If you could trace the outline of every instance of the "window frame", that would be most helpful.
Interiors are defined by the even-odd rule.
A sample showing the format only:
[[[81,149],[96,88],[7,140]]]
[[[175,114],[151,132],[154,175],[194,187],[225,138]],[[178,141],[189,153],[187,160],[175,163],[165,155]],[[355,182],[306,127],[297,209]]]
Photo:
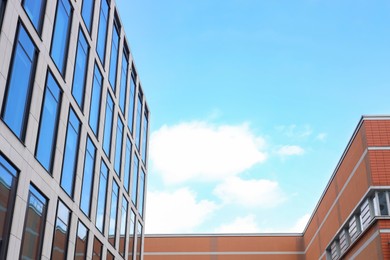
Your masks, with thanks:
[[[35,30],[41,39],[42,35],[42,31],[44,22],[45,11],[46,13],[47,0],[42,0],[42,3],[40,16],[38,20],[38,28],[35,27],[34,23],[28,14],[27,9],[26,11],[25,4],[26,0],[22,0],[21,3],[22,8],[33,26]]]

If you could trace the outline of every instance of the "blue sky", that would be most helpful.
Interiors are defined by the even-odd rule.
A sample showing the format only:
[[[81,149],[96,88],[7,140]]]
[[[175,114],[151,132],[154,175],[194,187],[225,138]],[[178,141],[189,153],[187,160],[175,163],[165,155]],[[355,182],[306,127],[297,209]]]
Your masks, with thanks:
[[[117,0],[119,11],[151,111],[148,189],[146,220],[146,233],[276,232],[301,232],[311,214],[338,162],[361,116],[375,114],[389,114],[390,99],[390,1],[360,0],[299,0],[295,1],[225,0],[169,0],[165,1],[147,0]]]

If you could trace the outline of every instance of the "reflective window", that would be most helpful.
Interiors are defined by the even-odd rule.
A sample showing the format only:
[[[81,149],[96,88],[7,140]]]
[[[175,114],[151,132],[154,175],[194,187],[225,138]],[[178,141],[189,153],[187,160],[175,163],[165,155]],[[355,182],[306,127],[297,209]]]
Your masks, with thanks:
[[[102,258],[102,254],[103,246],[101,242],[95,237],[94,240],[93,249],[92,260],[101,260]]]
[[[110,63],[109,74],[109,81],[111,86],[115,93],[116,88],[117,66],[118,60],[119,40],[119,35],[120,29],[118,19],[116,15],[114,17],[113,30],[112,34],[111,51]]]
[[[133,204],[136,205],[137,199],[137,194],[138,176],[138,168],[139,161],[137,155],[134,155],[133,167],[132,184],[132,193],[131,195]]]
[[[115,247],[116,235],[116,226],[117,216],[118,198],[119,188],[116,182],[113,179],[112,188],[111,207],[110,211],[110,215],[109,220],[110,218],[109,228],[108,239],[111,244]]]
[[[114,169],[117,175],[120,176],[121,161],[122,153],[122,148],[123,130],[123,125],[122,121],[118,115],[117,128],[116,139],[115,154],[115,158]]]
[[[99,119],[100,111],[101,96],[102,90],[102,75],[97,65],[95,64],[94,72],[94,76],[92,89],[89,119],[89,124],[91,128],[95,135],[96,137],[98,134]]]
[[[77,234],[76,241],[75,252],[74,259],[79,260],[85,260],[87,255],[88,232],[88,230],[84,224],[79,221],[78,222]]]
[[[139,93],[138,98],[137,107],[136,124],[136,134],[135,139],[136,137],[135,143],[138,150],[139,150],[140,146],[141,129],[141,125],[142,107],[142,95],[143,94]]]
[[[131,211],[130,218],[130,224],[129,222],[130,227],[129,234],[129,244],[128,253],[129,259],[132,259],[134,249],[135,237],[135,214],[132,209]]]
[[[68,243],[69,228],[71,213],[69,209],[60,201],[58,203],[56,223],[55,226],[54,236],[52,248],[52,254],[51,259],[58,259],[58,260],[62,259],[66,259]]]
[[[66,63],[67,59],[68,48],[70,31],[71,27],[72,13],[72,8],[69,0],[58,0],[56,14],[54,29],[52,38],[51,49],[50,53],[53,60],[62,75],[65,76]]]
[[[113,117],[113,105],[114,107],[113,101],[109,93],[107,91],[107,99],[105,115],[104,131],[103,142],[103,149],[106,154],[108,158],[110,158],[111,140],[112,131]]]
[[[130,86],[130,94],[128,112],[128,126],[131,133],[133,133],[133,123],[134,113],[135,95],[136,77],[136,75],[133,67],[131,75]]]
[[[148,110],[145,106],[145,109],[143,117],[143,122],[142,145],[142,159],[144,163],[145,164],[146,164],[147,146],[148,127]]]
[[[378,197],[379,211],[381,216],[389,215],[387,203],[386,197],[386,193],[384,192],[378,192]]]
[[[95,159],[96,149],[93,143],[89,137],[88,136],[86,146],[86,150],[84,166],[84,170],[82,184],[81,194],[80,199],[81,199],[80,204],[80,208],[89,218],[90,214],[91,198],[93,181],[94,171]]]
[[[96,220],[96,227],[103,233],[104,229],[105,215],[106,199],[107,191],[107,187],[108,169],[105,163],[102,160],[101,165],[99,181],[98,199],[97,203]]]
[[[137,260],[141,260],[142,241],[142,238],[143,228],[140,222],[138,222],[137,227],[137,237],[136,258]]]
[[[42,23],[44,19],[43,20],[43,15],[46,2],[46,0],[23,0],[22,3],[23,7],[35,28],[39,33],[41,33]]]
[[[127,218],[127,214],[128,202],[123,195],[122,200],[121,218],[120,229],[119,248],[120,255],[121,254],[124,258],[125,254],[126,240]]]
[[[8,244],[9,234],[10,230],[15,198],[16,194],[17,182],[18,171],[0,154],[0,209],[0,241],[2,241],[0,244],[0,259],[6,259],[6,252]]]
[[[30,186],[27,208],[24,227],[20,259],[41,259],[41,252],[43,241],[46,215],[47,205],[47,199],[37,190],[32,186]]]
[[[119,105],[123,115],[125,116],[125,105],[127,88],[128,62],[128,58],[129,56],[128,51],[126,46],[125,45],[122,55],[121,75],[120,82],[120,86],[119,101]]]
[[[113,255],[110,251],[107,250],[107,253],[106,260],[114,260],[115,259]]]
[[[80,122],[72,108],[71,108],[69,112],[68,124],[67,129],[67,134],[65,142],[64,157],[62,168],[61,181],[61,186],[67,194],[71,197],[73,197],[74,180],[76,173],[77,159],[79,147]]]
[[[101,0],[100,12],[99,19],[98,36],[97,41],[97,45],[96,49],[101,62],[104,64],[105,60],[106,38],[107,36],[107,26],[109,11],[109,6],[107,2],[107,0]]]
[[[72,91],[72,94],[82,111],[83,109],[84,98],[85,88],[86,75],[87,71],[88,61],[89,46],[86,39],[84,34],[80,28],[79,32],[77,50],[74,72]]]
[[[53,165],[56,144],[57,130],[59,117],[62,92],[58,84],[55,80],[51,72],[48,71],[46,82],[46,86],[44,96],[41,112],[41,117],[39,125],[39,130],[37,144],[36,148],[35,155],[37,159],[48,172],[51,173]]]
[[[4,121],[19,139],[24,140],[30,104],[31,93],[34,80],[36,58],[37,52],[35,47],[31,39],[23,26],[19,24],[17,36],[17,41],[16,39],[12,60],[11,62],[12,66],[9,71],[8,80],[3,105],[2,114],[1,116]]]
[[[138,209],[141,216],[143,217],[144,201],[145,182],[145,173],[142,168],[139,181],[139,198]]]
[[[94,4],[95,1],[93,0],[83,0],[82,5],[82,17],[87,28],[89,32],[91,34],[93,16]]]
[[[125,159],[124,178],[123,183],[124,181],[124,187],[127,192],[129,192],[130,170],[131,172],[131,154],[132,148],[130,140],[128,136],[127,135],[126,142],[126,148]]]

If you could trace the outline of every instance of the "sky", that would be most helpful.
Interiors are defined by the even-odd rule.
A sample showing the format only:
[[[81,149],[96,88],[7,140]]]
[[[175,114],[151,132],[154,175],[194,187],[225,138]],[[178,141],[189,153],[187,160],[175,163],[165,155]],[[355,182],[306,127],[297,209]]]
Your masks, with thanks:
[[[362,115],[390,114],[390,2],[386,0],[298,0],[294,1],[280,0],[268,1],[252,0],[117,0],[118,10],[151,113],[150,125],[147,199],[146,206],[146,233],[153,234],[188,233],[229,233],[302,232],[346,147]]]

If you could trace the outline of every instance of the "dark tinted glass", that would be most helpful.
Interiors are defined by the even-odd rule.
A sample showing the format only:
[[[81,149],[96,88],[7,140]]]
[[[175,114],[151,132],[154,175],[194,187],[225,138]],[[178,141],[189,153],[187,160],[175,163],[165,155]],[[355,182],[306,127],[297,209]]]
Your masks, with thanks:
[[[95,237],[94,240],[93,249],[92,260],[101,260],[102,255],[102,251],[103,247],[102,243]]]
[[[87,252],[88,234],[88,230],[79,220],[78,225],[76,241],[75,252],[74,259],[79,260],[85,260],[86,258]]]
[[[101,62],[104,64],[105,60],[106,36],[107,38],[107,24],[109,12],[109,8],[108,4],[106,0],[101,0],[100,12],[99,17],[99,23],[98,32],[97,45],[96,49]]]
[[[141,172],[139,182],[139,198],[138,209],[141,216],[143,216],[144,203],[144,199],[145,183],[145,173],[142,169]]]
[[[130,82],[130,94],[128,110],[128,126],[131,133],[133,133],[133,124],[134,112],[135,94],[135,85],[136,83],[134,74],[132,73],[131,79]]]
[[[92,91],[91,102],[90,107],[89,124],[91,128],[96,136],[98,135],[99,117],[100,113],[100,109],[102,86],[102,76],[99,69],[97,65],[95,63],[94,76]]]
[[[129,242],[128,253],[129,259],[132,259],[133,254],[134,250],[135,236],[135,214],[132,209],[131,211],[130,218],[130,224],[129,222],[130,227],[129,232]]]
[[[53,60],[60,72],[64,76],[65,74],[66,64],[68,48],[70,31],[71,26],[72,14],[71,4],[70,4],[69,0],[58,0],[57,6],[56,17],[52,39],[51,50],[50,54]]]
[[[43,19],[43,15],[44,9],[46,2],[46,0],[23,0],[23,6],[27,14],[34,26],[36,30],[40,33],[41,31]]]
[[[113,119],[113,101],[111,97],[107,91],[107,99],[105,115],[104,133],[103,140],[103,149],[106,154],[108,158],[110,158],[111,142],[112,129]]]
[[[3,18],[4,15],[5,7],[7,0],[0,0],[0,30],[2,26],[1,27]]]
[[[120,84],[119,103],[119,105],[123,115],[125,115],[125,106],[127,87],[127,78],[128,72],[127,74],[128,68],[128,54],[124,51],[123,50],[122,59],[121,73]]]
[[[117,24],[116,19],[114,19],[114,23],[112,35],[111,52],[110,62],[109,75],[109,81],[111,86],[115,93],[116,85],[116,81],[117,67],[118,59],[119,39],[119,30]]]
[[[133,167],[132,184],[132,191],[131,196],[133,204],[136,205],[137,199],[137,194],[138,176],[138,168],[139,161],[137,155],[134,155]]]
[[[111,206],[110,213],[110,218],[108,238],[109,242],[115,247],[116,235],[116,228],[117,214],[118,198],[119,188],[115,181],[113,181],[112,188]]]
[[[73,85],[72,90],[72,94],[82,111],[83,109],[84,98],[85,86],[85,82],[87,69],[88,61],[89,46],[82,30],[80,28],[79,33],[76,58],[74,72]]]
[[[47,199],[38,191],[31,185],[28,200],[28,205],[25,220],[20,259],[41,259],[41,250],[43,241],[45,224],[47,203]]]
[[[29,108],[31,92],[33,84],[35,71],[36,49],[31,39],[22,25],[19,24],[18,34],[11,64],[12,64],[8,78],[5,100],[3,104],[2,118],[19,139],[24,140]]]
[[[126,239],[127,219],[127,213],[128,203],[124,196],[123,197],[122,201],[121,216],[120,228],[119,245],[119,251],[122,256],[124,256],[125,255]]]
[[[137,149],[139,150],[140,146],[141,129],[141,125],[142,109],[142,97],[139,93],[138,98],[137,107],[136,124],[136,137],[135,135],[136,140],[135,141]]]
[[[129,137],[127,137],[126,140],[126,148],[125,159],[124,178],[123,183],[124,181],[124,187],[127,192],[129,192],[130,170],[131,172],[131,154],[132,148],[131,143]]]
[[[54,79],[50,71],[48,71],[44,96],[42,107],[36,151],[36,158],[48,172],[52,172],[53,161],[55,152],[55,148],[60,107],[61,98],[62,92],[57,83]]]
[[[118,115],[117,128],[116,139],[115,154],[115,158],[114,169],[117,175],[120,176],[121,162],[122,152],[122,148],[123,130],[123,124],[119,116]]]
[[[53,242],[52,249],[52,254],[51,259],[61,260],[62,259],[66,259],[66,255],[67,251],[68,243],[69,225],[70,221],[70,210],[60,201],[58,202],[57,215]]]
[[[84,165],[84,169],[82,185],[81,196],[80,207],[83,212],[88,216],[90,216],[91,197],[94,172],[94,168],[95,160],[96,149],[90,138],[88,137],[87,139],[85,159]]]
[[[83,0],[82,7],[82,17],[87,28],[90,34],[91,33],[93,16],[94,0]]]
[[[143,128],[142,137],[142,159],[145,165],[146,161],[147,149],[147,145],[148,127],[148,112],[146,108],[145,107],[145,111],[143,117],[143,125],[142,130]]]
[[[97,203],[96,220],[96,227],[103,233],[104,228],[105,216],[106,197],[107,191],[107,187],[108,169],[105,163],[102,160],[101,167],[99,181],[98,199]]]
[[[73,110],[74,109],[70,109],[69,114],[67,130],[67,134],[65,142],[64,157],[62,168],[61,182],[61,186],[70,197],[73,197],[74,177],[75,179],[76,171],[77,159],[79,147],[79,140],[80,122]]]

